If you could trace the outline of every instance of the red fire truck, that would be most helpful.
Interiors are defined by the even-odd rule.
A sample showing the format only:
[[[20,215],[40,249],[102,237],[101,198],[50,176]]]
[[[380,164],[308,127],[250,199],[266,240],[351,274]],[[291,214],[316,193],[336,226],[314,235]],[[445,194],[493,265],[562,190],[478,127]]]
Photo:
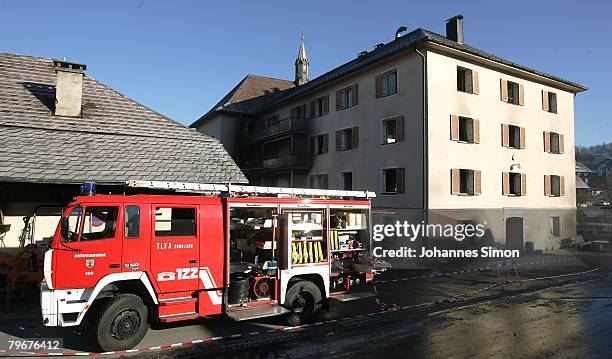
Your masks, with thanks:
[[[202,316],[225,315],[235,320],[244,320],[284,314],[292,326],[310,320],[331,297],[343,301],[365,296],[363,289],[377,271],[367,253],[371,246],[370,199],[376,194],[365,191],[342,191],[166,182],[130,181],[126,185],[149,193],[129,195],[95,195],[95,184],[87,183],[81,188],[86,190],[66,207],[44,261],[44,279],[41,286],[41,302],[43,321],[46,326],[74,326],[89,323],[101,349],[105,351],[131,348],[138,344],[152,322],[169,322],[191,320]],[[150,194],[152,191],[173,191],[173,194]]]

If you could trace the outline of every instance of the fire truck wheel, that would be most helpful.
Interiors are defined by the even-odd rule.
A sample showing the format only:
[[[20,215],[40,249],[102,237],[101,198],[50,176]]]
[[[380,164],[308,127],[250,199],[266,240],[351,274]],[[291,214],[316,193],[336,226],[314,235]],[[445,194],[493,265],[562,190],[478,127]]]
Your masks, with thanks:
[[[313,282],[302,280],[291,286],[287,292],[285,303],[286,308],[291,310],[291,313],[288,315],[287,320],[290,325],[295,326],[302,324],[313,318],[318,313],[322,306],[322,295],[318,286]]]
[[[131,349],[139,343],[147,332],[149,326],[148,321],[148,311],[142,300],[139,296],[131,294],[119,294],[111,299],[100,308],[95,323],[97,323],[96,334],[97,343],[103,351],[110,351],[127,349]]]

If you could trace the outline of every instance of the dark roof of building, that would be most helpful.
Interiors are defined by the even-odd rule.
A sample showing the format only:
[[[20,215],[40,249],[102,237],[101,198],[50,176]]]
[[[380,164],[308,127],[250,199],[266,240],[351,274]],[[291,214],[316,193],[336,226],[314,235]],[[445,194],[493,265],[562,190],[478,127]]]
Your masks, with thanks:
[[[603,166],[607,166],[605,167],[612,165],[612,157],[607,157],[598,162],[595,166],[597,168],[599,168]]]
[[[575,172],[578,173],[592,173],[593,171],[587,166],[581,162],[577,161],[575,165]]]
[[[119,184],[131,179],[217,183],[237,182],[246,183],[246,178],[218,140],[197,132],[161,115],[113,90],[88,76],[84,76],[82,114],[80,118],[54,116],[56,77],[53,60],[46,58],[0,53],[0,154],[0,181],[10,182],[59,183],[79,183],[85,181],[94,181],[105,184]]]
[[[291,81],[249,74],[224,97],[210,110],[191,126],[195,126],[214,113],[219,111],[223,111],[239,113],[252,113],[278,99],[285,96],[288,91],[296,86]]]
[[[455,42],[443,36],[427,30],[419,28],[371,51],[325,73],[301,86],[296,87],[291,90],[283,91],[269,101],[260,100],[243,113],[253,114],[267,109],[278,104],[314,90],[351,73],[360,70],[381,60],[397,54],[408,49],[412,49],[426,42],[430,42],[448,47],[489,60],[506,65],[568,85],[575,88],[577,93],[588,89],[584,86],[540,71],[529,68],[462,43]],[[198,125],[217,109],[218,105],[191,125],[193,127]]]
[[[576,189],[590,189],[590,187],[582,178],[577,175],[575,177],[575,185]]]

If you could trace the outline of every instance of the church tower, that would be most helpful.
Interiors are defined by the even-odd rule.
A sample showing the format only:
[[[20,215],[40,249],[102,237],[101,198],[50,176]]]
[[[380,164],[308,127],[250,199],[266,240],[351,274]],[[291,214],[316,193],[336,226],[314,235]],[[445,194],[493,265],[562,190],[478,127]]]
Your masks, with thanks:
[[[294,82],[296,86],[304,85],[308,80],[309,61],[306,54],[304,43],[304,38],[303,33],[300,41],[300,45],[299,52],[297,58],[295,62],[295,80]]]

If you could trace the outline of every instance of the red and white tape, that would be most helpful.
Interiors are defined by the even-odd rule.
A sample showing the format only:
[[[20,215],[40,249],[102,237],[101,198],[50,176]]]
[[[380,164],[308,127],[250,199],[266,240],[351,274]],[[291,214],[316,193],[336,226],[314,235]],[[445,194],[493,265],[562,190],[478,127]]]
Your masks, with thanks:
[[[49,356],[108,356],[168,349],[184,346],[203,343],[223,342],[229,340],[279,332],[298,331],[306,328],[372,316],[395,310],[402,310],[418,308],[426,308],[441,303],[448,303],[453,302],[460,298],[476,293],[485,291],[500,285],[515,282],[513,281],[507,281],[504,283],[498,283],[482,288],[445,299],[400,307],[396,305],[381,305],[382,311],[368,313],[345,318],[328,320],[319,322],[287,327],[282,327],[261,331],[255,331],[222,336],[211,337],[195,340],[185,341],[172,344],[141,348],[125,350],[121,350],[105,352],[35,352],[12,350],[0,349],[0,354],[5,353],[10,355],[15,354],[21,356],[38,356],[42,357]],[[544,277],[525,279],[521,281],[532,281],[565,277],[591,273],[600,270],[597,268],[581,272],[564,274]]]

